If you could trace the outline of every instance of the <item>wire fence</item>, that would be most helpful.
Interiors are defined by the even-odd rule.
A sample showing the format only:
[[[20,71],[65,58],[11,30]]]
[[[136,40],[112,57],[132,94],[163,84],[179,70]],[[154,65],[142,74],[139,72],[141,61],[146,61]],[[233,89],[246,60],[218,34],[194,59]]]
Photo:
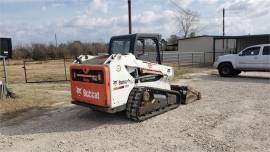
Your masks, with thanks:
[[[69,59],[65,58],[64,59],[60,59],[41,61],[24,61],[23,64],[23,69],[25,81],[27,83],[51,82],[64,81],[69,81],[69,65],[72,63],[73,59]],[[183,52],[181,53],[177,51],[172,51],[168,52],[162,52],[161,55],[162,62],[166,64],[166,63],[180,66],[192,65],[190,66],[197,65],[211,65],[213,62],[213,52]],[[142,60],[149,61],[151,62],[156,61],[156,53],[154,52],[145,52],[144,57],[140,59]],[[217,52],[215,53],[216,57],[220,56],[221,55],[228,54],[231,52]]]
[[[213,64],[213,56],[214,56],[213,52],[206,52],[208,51],[202,52],[184,52],[172,51],[168,51],[170,52],[165,52],[161,53],[161,58],[164,63],[171,63],[181,65],[209,65]],[[156,54],[153,52],[147,52],[144,58],[142,59],[150,59],[150,61],[155,59]],[[219,56],[227,54],[231,54],[233,52],[215,52],[215,58],[217,58]]]
[[[49,82],[62,81],[69,81],[69,65],[71,64],[73,60],[71,59],[63,58],[65,59],[60,59],[41,61],[25,61],[23,62],[23,66],[25,81],[27,83]]]

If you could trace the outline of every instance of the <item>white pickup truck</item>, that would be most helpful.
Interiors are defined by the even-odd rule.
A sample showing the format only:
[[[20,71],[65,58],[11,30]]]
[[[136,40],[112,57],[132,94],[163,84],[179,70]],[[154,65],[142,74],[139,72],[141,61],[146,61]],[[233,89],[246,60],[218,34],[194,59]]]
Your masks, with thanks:
[[[222,56],[217,57],[215,63],[214,62],[214,67],[218,69],[220,76],[225,77],[235,76],[239,75],[242,71],[270,71],[270,44],[263,44],[261,45],[257,45],[246,48],[239,53],[237,54],[230,54]]]

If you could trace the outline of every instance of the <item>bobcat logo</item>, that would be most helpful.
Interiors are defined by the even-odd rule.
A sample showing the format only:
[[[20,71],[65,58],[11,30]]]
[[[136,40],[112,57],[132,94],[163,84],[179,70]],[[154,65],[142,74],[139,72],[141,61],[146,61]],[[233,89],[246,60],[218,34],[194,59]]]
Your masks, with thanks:
[[[83,89],[78,87],[76,88],[76,92],[78,96],[82,96],[88,98],[97,99],[97,101],[100,97],[99,92],[95,92],[87,89]]]

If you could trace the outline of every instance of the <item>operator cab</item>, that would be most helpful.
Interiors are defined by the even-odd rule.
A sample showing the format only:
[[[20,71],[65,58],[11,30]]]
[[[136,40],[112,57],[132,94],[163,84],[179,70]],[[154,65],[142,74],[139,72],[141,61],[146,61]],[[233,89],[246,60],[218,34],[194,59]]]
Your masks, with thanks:
[[[160,48],[160,44],[159,44],[161,37],[161,35],[157,34],[145,34],[139,33],[141,34],[134,34],[118,36],[115,36],[111,38],[109,48],[109,54],[120,54],[125,55],[130,53],[134,54],[137,59],[141,60],[145,60],[155,62],[159,64],[161,64]]]

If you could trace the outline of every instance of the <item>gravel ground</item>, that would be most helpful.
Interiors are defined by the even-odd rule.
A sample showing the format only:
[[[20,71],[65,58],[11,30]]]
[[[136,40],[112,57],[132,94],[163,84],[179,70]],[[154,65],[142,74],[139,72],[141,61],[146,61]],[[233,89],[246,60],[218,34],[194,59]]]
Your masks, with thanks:
[[[188,105],[182,106],[174,110],[140,123],[135,123],[127,120],[123,114],[111,115],[98,112],[94,112],[86,108],[67,104],[59,105],[51,109],[33,110],[14,119],[2,122],[0,125],[0,151],[18,151],[22,152],[27,151],[49,151],[53,152],[58,151],[189,151],[261,151],[270,151],[270,73],[250,73],[245,73],[236,78],[221,78],[214,74],[192,74],[192,80],[182,80],[176,83],[181,84],[186,83],[202,92],[202,100]]]

